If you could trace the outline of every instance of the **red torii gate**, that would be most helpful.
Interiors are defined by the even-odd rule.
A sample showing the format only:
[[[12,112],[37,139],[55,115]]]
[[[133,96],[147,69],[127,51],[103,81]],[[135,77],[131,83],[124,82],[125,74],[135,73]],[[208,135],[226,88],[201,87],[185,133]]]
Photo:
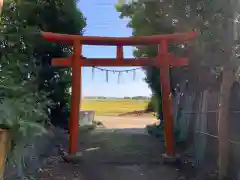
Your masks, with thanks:
[[[185,41],[195,38],[198,34],[197,32],[181,33],[136,37],[110,37],[88,36],[73,35],[52,33],[50,32],[41,32],[41,33],[45,40],[52,42],[64,43],[73,46],[73,55],[66,58],[53,58],[52,65],[55,66],[72,67],[72,89],[70,119],[70,124],[69,153],[77,153],[79,117],[81,92],[81,67],[86,66],[146,66],[150,63],[155,66],[161,68],[160,75],[160,79],[162,94],[163,113],[164,123],[164,129],[166,148],[166,154],[169,156],[175,156],[174,139],[174,122],[172,108],[171,92],[169,74],[169,68],[172,66],[184,66],[188,64],[188,58],[177,58],[168,52],[168,43],[182,43]],[[156,58],[124,58],[123,50],[123,46],[135,46],[137,45],[158,45],[158,54]],[[117,46],[116,58],[87,58],[82,56],[82,45],[92,45]]]

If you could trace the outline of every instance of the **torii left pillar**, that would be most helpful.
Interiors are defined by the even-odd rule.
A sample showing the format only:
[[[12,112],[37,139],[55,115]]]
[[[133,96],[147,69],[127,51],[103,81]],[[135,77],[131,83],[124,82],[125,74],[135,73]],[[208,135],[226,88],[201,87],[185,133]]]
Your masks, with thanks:
[[[72,65],[72,88],[71,103],[70,120],[69,124],[71,131],[70,135],[69,136],[69,153],[73,153],[77,152],[78,148],[78,141],[79,121],[79,112],[81,104],[81,83],[82,63],[82,59],[80,58],[82,54],[82,44],[77,40],[74,41],[73,49],[74,53],[73,52]]]

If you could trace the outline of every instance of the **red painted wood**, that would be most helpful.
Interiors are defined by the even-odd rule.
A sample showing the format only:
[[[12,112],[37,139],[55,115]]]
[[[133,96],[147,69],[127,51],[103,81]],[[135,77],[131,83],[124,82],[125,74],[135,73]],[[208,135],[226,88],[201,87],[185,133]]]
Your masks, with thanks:
[[[124,60],[124,57],[123,46],[117,46],[117,53],[116,57],[117,61],[121,62],[122,61]],[[123,64],[125,63],[121,63]]]
[[[72,77],[72,89],[71,106],[70,129],[70,144],[69,151],[72,153],[77,151],[78,123],[78,119],[80,107],[81,85],[81,67],[84,66],[145,66],[152,65],[161,68],[160,75],[160,80],[162,92],[163,108],[163,114],[165,125],[164,129],[166,146],[166,153],[171,156],[174,156],[175,151],[174,146],[174,124],[172,110],[172,102],[170,94],[171,92],[169,74],[169,70],[170,66],[184,66],[188,64],[188,58],[177,58],[173,55],[168,53],[167,47],[168,43],[180,43],[195,38],[199,32],[179,33],[164,35],[160,35],[136,37],[109,37],[87,36],[60,34],[48,32],[41,32],[41,33],[45,39],[51,42],[58,42],[66,44],[74,45],[74,55],[66,58],[55,58],[51,61],[53,66],[67,66],[72,67],[73,72]],[[159,52],[157,58],[123,58],[123,46],[146,45],[158,45],[161,44],[161,50],[159,47]],[[82,44],[91,45],[113,45],[117,46],[117,53],[116,58],[86,58],[81,56]]]
[[[171,156],[175,156],[174,139],[174,121],[173,117],[171,92],[169,75],[169,71],[170,65],[169,67],[168,57],[165,55],[168,54],[167,43],[164,39],[161,43],[161,46],[159,46],[159,61],[161,61],[160,80],[161,87],[162,93],[162,108],[163,112],[164,128],[165,139],[166,151],[167,155]]]
[[[81,61],[82,60],[78,58],[81,56],[82,52],[82,46],[79,41],[75,41],[74,44],[74,55],[72,59],[72,89],[71,102],[70,121],[70,127],[69,146],[69,153],[73,153],[77,152],[78,146],[77,148],[78,143],[78,139],[79,119],[80,104],[81,86],[81,68],[79,65]]]
[[[131,58],[125,58],[124,61],[117,61],[117,59],[115,58],[87,58],[82,61],[82,66],[88,66],[86,67],[95,66],[141,66],[152,65],[161,66],[161,60],[160,62],[156,61],[156,58],[137,58],[139,59]],[[53,66],[68,67],[72,66],[71,57],[67,57],[69,58],[53,58],[52,63]],[[168,60],[169,60],[170,67],[171,66],[186,66],[188,63],[188,59],[186,58],[177,58],[170,56]],[[80,63],[79,61],[79,65],[80,67]]]
[[[199,32],[178,33],[162,35],[143,36],[137,37],[111,37],[91,36],[70,35],[66,34],[60,34],[48,32],[41,32],[41,33],[45,40],[52,42],[57,42],[72,45],[75,40],[81,41],[82,44],[87,45],[108,45],[124,46],[145,45],[151,45],[156,44],[156,45],[163,40],[167,40],[168,43],[184,43],[182,42],[187,41],[197,37],[198,33]]]

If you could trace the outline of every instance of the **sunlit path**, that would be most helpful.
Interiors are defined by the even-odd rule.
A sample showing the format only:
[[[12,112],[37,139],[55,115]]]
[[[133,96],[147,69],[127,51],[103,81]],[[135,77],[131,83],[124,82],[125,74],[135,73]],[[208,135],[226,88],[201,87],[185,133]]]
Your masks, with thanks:
[[[114,128],[114,129],[125,128],[145,128],[147,124],[148,125],[151,124],[156,123],[158,122],[155,117],[137,117],[125,116],[121,117],[117,116],[96,116],[95,119],[97,121],[101,121],[103,124],[105,128],[109,129]]]

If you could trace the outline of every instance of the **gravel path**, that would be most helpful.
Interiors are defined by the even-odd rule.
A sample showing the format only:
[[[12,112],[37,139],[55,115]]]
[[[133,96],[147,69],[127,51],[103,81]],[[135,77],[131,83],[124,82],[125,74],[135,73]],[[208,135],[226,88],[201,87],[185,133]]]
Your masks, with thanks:
[[[148,118],[131,117],[131,119],[124,117],[97,117],[96,120],[101,120],[107,129],[99,129],[89,132],[79,132],[79,149],[83,154],[81,163],[77,164],[65,163],[59,154],[58,147],[55,146],[51,152],[50,151],[47,158],[46,158],[42,167],[32,179],[43,180],[123,180],[157,180],[161,179],[166,180],[196,180],[195,175],[195,171],[192,167],[191,163],[180,164],[176,164],[173,166],[166,165],[162,162],[161,155],[164,151],[164,144],[158,140],[148,135],[144,129],[145,125],[153,123],[155,120],[148,117]],[[59,138],[58,142],[61,142],[61,145],[66,151],[68,146],[68,134],[57,134]],[[200,178],[204,180],[208,178]]]
[[[61,180],[65,179],[78,180],[124,180],[128,179],[135,180],[159,180],[160,175],[165,180],[175,180],[178,176],[178,170],[174,167],[168,167],[162,164],[160,155],[163,151],[163,145],[155,139],[153,139],[147,135],[143,134],[136,134],[126,133],[121,131],[117,132],[98,132],[96,131],[92,133],[82,135],[79,142],[80,148],[83,153],[83,158],[81,163],[77,165],[66,163],[59,157],[56,150],[46,161],[44,166],[37,175],[36,179],[43,179],[48,180],[57,179]],[[67,141],[65,141],[62,146],[66,146]]]

